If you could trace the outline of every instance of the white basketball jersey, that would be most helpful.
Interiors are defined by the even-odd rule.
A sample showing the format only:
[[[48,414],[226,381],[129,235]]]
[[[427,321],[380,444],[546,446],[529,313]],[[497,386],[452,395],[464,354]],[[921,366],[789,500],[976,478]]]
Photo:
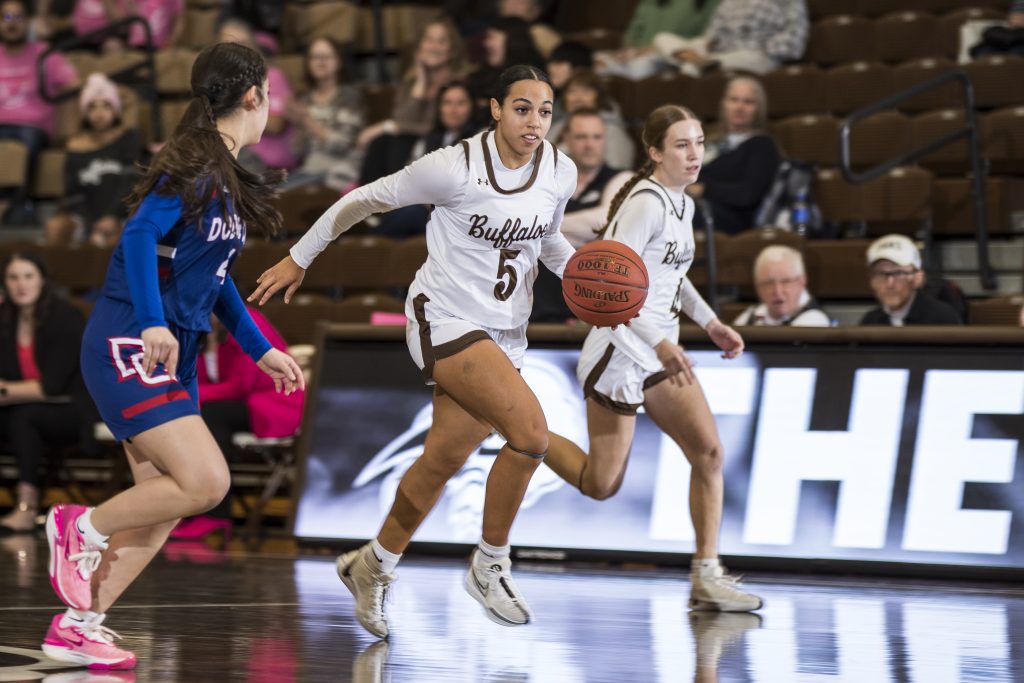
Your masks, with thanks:
[[[682,299],[682,291],[688,270],[695,257],[695,244],[692,223],[694,208],[693,201],[683,194],[682,207],[663,186],[646,177],[636,184],[609,223],[604,239],[616,239],[618,231],[624,229],[617,223],[625,206],[640,193],[651,193],[659,197],[663,215],[662,229],[653,232],[645,245],[630,245],[639,252],[648,271],[649,285],[647,298],[640,312],[641,317],[652,322],[671,340],[679,340],[679,315],[685,315]],[[614,328],[593,328],[585,343],[604,345],[612,343],[639,364],[652,371],[660,369],[661,365],[654,350],[643,340],[625,326]],[[629,239],[618,240],[629,244]]]
[[[532,308],[532,292],[543,237],[558,226],[552,226],[553,217],[561,199],[555,173],[559,153],[549,142],[543,140],[535,154],[532,171],[520,187],[500,187],[496,179],[495,164],[501,163],[488,144],[489,130],[461,142],[461,149],[467,159],[468,183],[463,200],[457,206],[435,206],[427,226],[428,259],[416,275],[412,290],[424,293],[433,304],[464,320],[495,329],[512,329],[526,323]],[[571,163],[567,158],[559,163]]]

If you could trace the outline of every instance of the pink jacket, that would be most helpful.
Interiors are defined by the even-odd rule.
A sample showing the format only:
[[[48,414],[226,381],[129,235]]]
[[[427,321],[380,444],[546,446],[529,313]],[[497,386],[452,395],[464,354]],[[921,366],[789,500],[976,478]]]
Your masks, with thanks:
[[[244,401],[249,409],[251,430],[258,437],[286,437],[296,433],[300,425],[304,399],[304,391],[298,391],[288,396],[276,393],[273,382],[241,348],[230,334],[223,343],[218,346],[216,359],[220,381],[215,383],[210,381],[204,358],[200,357],[197,362],[200,402],[217,401]],[[287,350],[287,344],[270,322],[258,311],[249,306],[248,310],[259,328],[274,347],[281,350]]]

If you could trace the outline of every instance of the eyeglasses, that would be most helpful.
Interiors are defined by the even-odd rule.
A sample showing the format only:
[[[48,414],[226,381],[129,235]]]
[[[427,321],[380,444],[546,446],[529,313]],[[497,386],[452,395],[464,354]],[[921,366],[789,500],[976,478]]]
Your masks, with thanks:
[[[872,270],[870,273],[870,279],[874,281],[883,282],[887,283],[891,281],[904,281],[909,279],[917,273],[918,269],[908,270]]]
[[[0,14],[0,18],[5,22],[10,22],[23,21],[26,19],[26,15],[22,13],[10,12]]]

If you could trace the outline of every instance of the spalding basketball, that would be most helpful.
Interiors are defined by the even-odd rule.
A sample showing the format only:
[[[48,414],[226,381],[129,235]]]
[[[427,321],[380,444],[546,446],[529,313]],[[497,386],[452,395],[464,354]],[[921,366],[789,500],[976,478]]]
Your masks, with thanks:
[[[649,282],[647,270],[640,256],[627,245],[613,240],[596,240],[585,245],[576,251],[566,265],[562,282],[563,296],[569,308],[579,319],[596,326],[611,326],[623,324],[633,318],[640,310],[646,298]]]

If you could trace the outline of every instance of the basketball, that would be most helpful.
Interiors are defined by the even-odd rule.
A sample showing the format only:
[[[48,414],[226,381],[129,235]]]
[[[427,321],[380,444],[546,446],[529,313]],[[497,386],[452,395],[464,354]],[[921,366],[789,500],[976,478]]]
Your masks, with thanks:
[[[640,310],[646,299],[649,282],[647,270],[640,256],[627,245],[613,240],[596,240],[579,248],[566,264],[562,283],[563,296],[570,310],[580,319],[593,325],[602,327],[624,324],[633,318]]]

